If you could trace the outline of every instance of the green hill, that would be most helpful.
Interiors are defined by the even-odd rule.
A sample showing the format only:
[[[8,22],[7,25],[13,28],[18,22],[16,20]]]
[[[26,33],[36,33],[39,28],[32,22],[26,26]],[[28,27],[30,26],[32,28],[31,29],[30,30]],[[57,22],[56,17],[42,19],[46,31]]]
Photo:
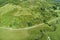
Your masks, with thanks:
[[[0,0],[0,33],[1,31],[0,36],[1,34],[0,40],[51,40],[49,39],[54,40],[60,40],[58,38],[54,39],[53,38],[53,34],[54,34],[56,30],[59,30],[57,28],[60,23],[57,22],[60,22],[59,20],[60,16],[59,12],[57,11],[57,7],[55,3],[50,3],[46,0]],[[51,38],[47,38],[50,37],[51,36]]]

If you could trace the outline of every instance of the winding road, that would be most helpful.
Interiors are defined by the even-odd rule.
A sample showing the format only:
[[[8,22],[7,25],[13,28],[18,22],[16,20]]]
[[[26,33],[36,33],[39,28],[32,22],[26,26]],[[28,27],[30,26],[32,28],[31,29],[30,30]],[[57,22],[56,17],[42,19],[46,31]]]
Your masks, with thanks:
[[[16,29],[16,28],[4,27],[0,27],[0,28],[4,29],[13,30],[27,30],[32,29],[38,27],[42,27],[40,26],[45,24],[44,23],[40,23],[40,24],[29,27],[23,28]],[[47,22],[48,23],[55,21],[59,19],[60,19],[60,17],[58,17],[54,19]]]

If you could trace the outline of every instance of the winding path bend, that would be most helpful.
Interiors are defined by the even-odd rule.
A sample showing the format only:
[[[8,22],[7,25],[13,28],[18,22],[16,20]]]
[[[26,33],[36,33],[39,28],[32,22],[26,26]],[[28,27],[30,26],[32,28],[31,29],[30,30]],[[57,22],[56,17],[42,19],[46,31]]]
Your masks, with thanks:
[[[29,27],[23,28],[16,29],[16,28],[4,27],[0,27],[0,28],[4,29],[13,30],[28,30],[33,28],[40,27],[42,25],[44,25],[44,23],[42,23],[40,24]],[[48,23],[55,21],[59,19],[60,19],[60,17],[58,17],[54,19],[47,22]]]

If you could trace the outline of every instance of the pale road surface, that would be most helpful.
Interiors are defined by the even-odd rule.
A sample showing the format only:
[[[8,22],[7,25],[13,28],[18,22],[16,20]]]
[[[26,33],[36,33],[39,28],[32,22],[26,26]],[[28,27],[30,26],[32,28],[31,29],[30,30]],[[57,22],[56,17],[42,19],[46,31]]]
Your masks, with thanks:
[[[40,24],[29,27],[23,28],[16,29],[16,28],[4,27],[0,27],[0,28],[4,29],[13,30],[27,30],[38,27],[42,27],[40,26],[45,24],[44,23],[40,23]],[[60,17],[58,17],[54,19],[47,22],[48,23],[55,21],[59,19],[60,19]]]
[[[51,40],[50,36],[49,35],[47,40]]]

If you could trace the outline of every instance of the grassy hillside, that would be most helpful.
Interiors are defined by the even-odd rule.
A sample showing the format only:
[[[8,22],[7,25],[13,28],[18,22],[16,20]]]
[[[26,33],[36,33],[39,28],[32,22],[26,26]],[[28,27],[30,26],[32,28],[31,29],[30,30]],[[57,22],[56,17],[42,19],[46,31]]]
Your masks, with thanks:
[[[52,3],[50,3],[46,0],[47,1],[43,0],[0,0],[0,40],[51,40],[49,39],[54,40],[59,40],[60,35],[59,34],[60,19],[60,13],[59,15],[60,11],[59,13],[60,10],[57,10],[57,8],[56,4]]]
[[[26,27],[35,25],[45,22],[43,21],[47,21],[46,22],[53,18],[56,18],[57,17],[57,13],[53,12],[54,11],[50,9],[52,8],[48,8],[53,6],[53,4],[50,4],[44,1],[41,1],[37,0],[39,1],[33,0],[35,1],[27,0],[25,1],[21,0],[23,1],[15,0],[17,1],[13,0],[8,0],[8,3],[1,7],[0,9],[0,13],[1,19],[0,17],[1,21],[1,24],[0,22],[1,26],[5,26],[9,27],[7,26],[12,27],[17,27],[15,28],[23,27],[21,28]],[[18,1],[19,1],[19,2],[18,3]],[[20,2],[21,2],[21,3],[20,4]],[[44,5],[44,3],[45,3],[45,4]],[[51,13],[51,11],[52,11],[52,12]],[[8,16],[9,16],[9,17],[8,18]],[[46,18],[47,19],[45,19],[45,18]],[[6,20],[7,20],[7,21],[6,22]]]

